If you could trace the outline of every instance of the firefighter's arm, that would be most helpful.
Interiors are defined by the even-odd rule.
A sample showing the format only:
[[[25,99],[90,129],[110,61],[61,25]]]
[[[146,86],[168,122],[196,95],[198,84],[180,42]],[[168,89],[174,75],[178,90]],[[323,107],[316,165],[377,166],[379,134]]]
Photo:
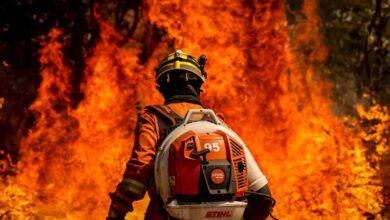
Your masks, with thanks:
[[[118,185],[115,192],[110,194],[111,199],[112,201],[107,219],[124,219],[127,212],[133,211],[132,202],[143,198],[153,176],[153,172],[155,153],[155,147],[157,140],[157,135],[158,135],[155,124],[155,118],[153,114],[147,111],[140,115],[138,119],[135,134],[135,138],[132,155],[126,165],[126,169],[123,175],[123,179]]]
[[[245,210],[244,215],[244,219],[247,220],[263,220],[267,219],[268,216],[272,214],[272,210],[274,205],[275,205],[275,201],[272,197],[268,184],[267,184],[255,192],[252,192],[247,198],[248,204]]]
[[[262,220],[267,218],[271,214],[273,206],[274,206],[275,202],[272,197],[271,192],[268,185],[268,180],[262,172],[254,158],[250,152],[247,147],[244,147],[245,152],[248,171],[248,183],[249,183],[248,187],[251,194],[247,197],[248,203],[247,207],[244,214],[244,220]]]

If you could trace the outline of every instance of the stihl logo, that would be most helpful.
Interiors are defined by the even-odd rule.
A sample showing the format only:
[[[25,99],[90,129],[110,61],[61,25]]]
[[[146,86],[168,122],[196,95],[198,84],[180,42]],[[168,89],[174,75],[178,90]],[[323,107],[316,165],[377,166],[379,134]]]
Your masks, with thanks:
[[[231,211],[211,211],[207,212],[205,217],[208,218],[220,218],[231,217],[232,215]]]

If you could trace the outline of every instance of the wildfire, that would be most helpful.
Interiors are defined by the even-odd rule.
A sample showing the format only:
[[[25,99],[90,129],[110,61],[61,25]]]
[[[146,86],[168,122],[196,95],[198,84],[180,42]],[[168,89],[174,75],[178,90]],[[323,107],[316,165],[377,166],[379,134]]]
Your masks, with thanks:
[[[210,0],[204,1],[162,1],[148,0],[147,18],[153,23],[166,30],[168,37],[159,44],[144,66],[137,60],[140,52],[137,47],[123,48],[117,45],[123,38],[108,24],[101,20],[101,38],[86,62],[83,81],[80,86],[85,98],[74,108],[71,104],[71,83],[72,73],[61,50],[63,45],[58,41],[63,33],[56,28],[49,33],[50,40],[41,49],[42,81],[37,98],[30,109],[37,114],[36,124],[22,143],[18,175],[5,186],[1,186],[0,205],[0,214],[13,219],[103,219],[107,213],[109,202],[108,193],[112,191],[120,179],[126,162],[130,155],[137,112],[142,105],[161,103],[161,98],[156,91],[149,90],[153,85],[153,68],[161,57],[175,49],[168,47],[170,41],[174,41],[174,47],[197,55],[206,54],[208,58],[207,71],[209,76],[202,99],[209,106],[224,114],[227,122],[246,142],[269,179],[271,188],[278,203],[275,212],[284,219],[362,219],[365,212],[376,215],[383,202],[380,192],[382,188],[376,177],[377,171],[367,162],[365,148],[361,142],[362,135],[349,128],[342,120],[332,114],[331,88],[328,82],[322,80],[314,64],[323,62],[328,54],[321,42],[316,12],[316,1],[305,1],[303,12],[308,20],[297,25],[298,33],[295,38],[290,38],[287,30],[284,1],[258,1],[251,2]],[[135,205],[135,212],[128,215],[127,219],[143,219],[147,198]],[[296,51],[300,44],[313,50],[307,57]],[[383,126],[373,132],[384,132]],[[376,137],[372,139],[380,141],[383,137]],[[21,208],[12,209],[14,205]]]

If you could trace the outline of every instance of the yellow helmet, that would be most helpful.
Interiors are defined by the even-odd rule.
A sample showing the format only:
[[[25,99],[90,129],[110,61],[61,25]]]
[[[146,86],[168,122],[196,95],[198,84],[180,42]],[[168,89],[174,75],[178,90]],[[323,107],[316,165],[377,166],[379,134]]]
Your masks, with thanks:
[[[175,70],[183,70],[182,73],[192,73],[196,76],[203,82],[207,79],[207,73],[203,70],[206,63],[206,55],[201,55],[197,61],[193,56],[189,55],[191,54],[184,53],[180,50],[178,50],[174,53],[172,53],[162,60],[158,67],[155,68],[156,74],[156,83],[163,75],[168,74],[167,81],[169,81],[169,73]],[[187,74],[185,78],[188,78]]]

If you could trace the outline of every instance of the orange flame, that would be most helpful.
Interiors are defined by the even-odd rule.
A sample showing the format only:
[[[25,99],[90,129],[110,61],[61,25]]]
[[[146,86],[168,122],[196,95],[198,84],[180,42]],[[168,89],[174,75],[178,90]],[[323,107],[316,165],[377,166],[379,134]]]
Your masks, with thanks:
[[[327,52],[320,40],[318,25],[319,21],[315,11],[317,1],[305,1],[303,11],[308,20],[297,25],[297,37],[289,41],[286,26],[286,21],[283,1],[263,1],[252,5],[233,1],[220,4],[216,1],[183,3],[169,1],[169,3],[152,1],[149,15],[152,21],[167,30],[171,37],[175,39],[176,47],[198,54],[202,52],[208,55],[210,62],[208,70],[210,76],[205,95],[207,103],[224,113],[230,125],[242,135],[270,179],[270,184],[279,203],[276,210],[284,219],[295,219],[338,218],[342,219],[363,218],[361,214],[366,211],[377,211],[381,200],[379,192],[381,188],[369,183],[375,174],[365,159],[364,151],[358,139],[331,113],[330,87],[321,79],[317,70],[311,63],[325,61]],[[301,44],[312,51],[308,58],[296,51]]]
[[[362,219],[364,212],[376,213],[381,207],[382,201],[380,194],[382,187],[374,181],[376,172],[365,159],[365,151],[358,136],[338,118],[332,114],[331,89],[329,84],[321,78],[315,64],[323,62],[328,52],[321,42],[318,26],[319,20],[315,12],[317,1],[305,1],[303,11],[308,20],[296,25],[297,35],[290,40],[287,30],[284,1],[222,1],[217,0],[199,1],[165,1],[147,0],[147,15],[151,22],[167,31],[168,38],[159,44],[144,67],[137,59],[139,51],[134,46],[127,49],[117,46],[122,37],[107,23],[101,22],[101,39],[86,62],[87,66],[81,88],[86,98],[75,108],[71,108],[70,91],[71,72],[61,51],[62,45],[55,40],[61,36],[61,31],[55,29],[50,34],[51,39],[42,49],[42,81],[38,96],[31,109],[40,114],[36,124],[22,144],[21,172],[10,186],[18,186],[31,197],[20,196],[29,203],[28,208],[35,218],[62,219],[103,219],[107,212],[109,201],[108,192],[113,191],[123,172],[124,165],[130,154],[137,108],[162,101],[156,91],[151,91],[152,82],[152,70],[160,58],[174,49],[168,47],[168,41],[174,41],[175,47],[197,55],[204,53],[208,58],[207,70],[209,74],[202,100],[209,106],[223,113],[229,125],[243,137],[269,179],[271,189],[278,202],[275,212],[284,219]],[[129,215],[127,219],[142,219],[147,199],[136,204],[136,212]],[[302,45],[311,51],[307,57],[298,50]]]
[[[108,194],[119,180],[125,163],[130,153],[136,113],[135,108],[137,99],[132,98],[137,95],[135,88],[140,77],[141,68],[138,64],[136,49],[128,50],[115,46],[115,42],[121,38],[109,24],[101,23],[101,40],[96,46],[91,57],[86,61],[87,65],[81,89],[86,98],[75,109],[71,109],[69,99],[71,71],[64,63],[64,58],[60,49],[62,45],[55,40],[61,33],[57,30],[53,30],[49,35],[52,40],[41,50],[42,56],[41,60],[43,67],[42,73],[43,79],[38,96],[31,109],[40,113],[36,126],[22,144],[21,149],[24,156],[19,164],[23,172],[19,174],[17,182],[38,195],[37,201],[34,201],[39,210],[38,214],[52,218],[91,219],[101,218],[107,210],[109,204]]]

